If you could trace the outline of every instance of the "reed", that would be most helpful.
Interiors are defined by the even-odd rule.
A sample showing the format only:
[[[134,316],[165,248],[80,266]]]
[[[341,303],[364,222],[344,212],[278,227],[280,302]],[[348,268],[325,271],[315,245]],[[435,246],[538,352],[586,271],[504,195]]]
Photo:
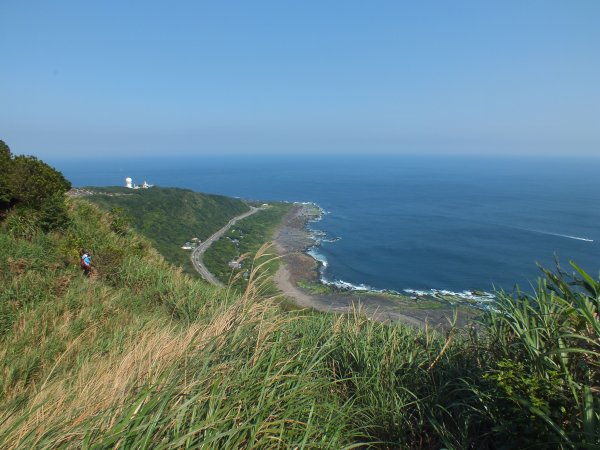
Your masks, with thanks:
[[[26,240],[0,232],[0,448],[416,448],[513,448],[517,447],[598,448],[600,441],[598,395],[600,383],[600,329],[598,314],[600,283],[574,265],[572,274],[547,271],[532,295],[499,293],[497,306],[469,328],[450,327],[443,335],[428,328],[418,329],[398,323],[384,324],[368,319],[359,308],[346,315],[281,310],[278,297],[270,296],[268,270],[274,259],[267,246],[259,250],[250,267],[246,290],[213,288],[169,265],[145,241],[134,234],[116,235],[100,210],[84,202],[71,203],[72,227],[64,233],[37,234]],[[96,259],[97,277],[88,280],[79,273],[72,251],[82,245],[89,246]]]

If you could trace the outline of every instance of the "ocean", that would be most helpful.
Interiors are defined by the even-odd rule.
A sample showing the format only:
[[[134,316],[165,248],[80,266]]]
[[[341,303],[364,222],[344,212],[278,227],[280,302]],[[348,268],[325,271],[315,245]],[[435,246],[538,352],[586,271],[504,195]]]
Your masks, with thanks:
[[[402,292],[445,290],[453,292],[511,290],[517,285],[528,291],[540,273],[537,263],[552,269],[556,257],[566,269],[571,259],[594,276],[598,276],[600,265],[600,159],[583,159],[531,157],[367,156],[203,156],[85,160],[48,160],[77,186],[123,185],[126,175],[140,184],[145,180],[156,185],[188,188],[197,191],[251,199],[315,202],[326,212],[321,220],[310,225],[322,242],[310,253],[323,262],[322,278],[327,282],[358,288],[386,289]]]

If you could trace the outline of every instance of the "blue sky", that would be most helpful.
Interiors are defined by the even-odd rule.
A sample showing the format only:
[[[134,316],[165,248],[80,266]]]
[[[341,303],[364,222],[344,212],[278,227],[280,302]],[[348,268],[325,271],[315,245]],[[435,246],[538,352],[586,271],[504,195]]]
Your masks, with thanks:
[[[104,1],[100,2],[4,0],[0,4],[0,136],[15,152],[48,156],[185,154],[194,153],[392,153],[600,155],[600,0],[532,1],[430,1],[200,2]]]

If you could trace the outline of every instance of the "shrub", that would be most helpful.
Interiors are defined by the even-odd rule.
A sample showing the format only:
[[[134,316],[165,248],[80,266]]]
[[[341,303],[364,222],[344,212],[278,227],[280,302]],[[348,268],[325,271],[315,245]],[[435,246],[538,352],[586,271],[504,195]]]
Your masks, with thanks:
[[[45,163],[32,156],[18,156],[12,159],[9,168],[8,184],[12,202],[32,206],[41,206],[50,198],[58,194],[62,194],[70,189],[71,185],[69,181],[65,179],[63,175]]]
[[[122,236],[126,234],[129,229],[132,219],[130,215],[126,212],[124,208],[120,207],[114,207],[110,209],[110,219],[111,217],[110,227],[113,232]]]
[[[4,222],[3,226],[10,235],[16,238],[31,240],[40,230],[39,221],[39,216],[38,212],[30,208],[14,208],[7,216]]]
[[[43,162],[32,156],[13,156],[5,143],[0,140],[0,221],[10,209],[19,209],[12,218],[8,228],[13,231],[14,235],[31,236],[36,228],[45,231],[56,229],[65,229],[68,225],[68,217],[64,201],[64,193],[70,189],[71,185],[62,174]]]
[[[547,439],[550,434],[562,445],[573,446],[577,443],[600,444],[600,414],[594,394],[600,384],[600,322],[598,318],[598,303],[600,292],[600,280],[595,280],[572,262],[575,272],[569,275],[558,266],[555,273],[542,268],[546,278],[540,281],[534,295],[519,293],[516,297],[500,292],[495,307],[484,319],[483,325],[490,338],[488,350],[491,357],[487,380],[493,381],[492,391],[500,395],[495,407],[499,416],[499,426],[507,433],[519,432],[519,439],[531,435],[532,442]]]
[[[0,211],[7,209],[10,203],[11,197],[9,188],[8,183],[8,176],[10,169],[12,155],[9,148],[4,141],[0,140]]]

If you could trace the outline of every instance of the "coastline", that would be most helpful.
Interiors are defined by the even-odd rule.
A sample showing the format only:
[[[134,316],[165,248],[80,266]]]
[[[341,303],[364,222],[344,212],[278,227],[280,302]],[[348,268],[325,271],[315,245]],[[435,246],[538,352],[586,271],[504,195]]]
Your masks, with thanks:
[[[286,214],[275,236],[275,247],[282,259],[282,263],[274,276],[274,281],[283,296],[292,300],[301,308],[310,308],[319,311],[346,314],[358,308],[372,319],[384,322],[400,322],[419,327],[448,327],[456,309],[457,313],[457,326],[464,326],[477,314],[476,310],[462,305],[454,306],[432,296],[425,295],[416,298],[399,294],[373,291],[341,289],[322,283],[319,272],[319,262],[306,252],[318,243],[307,227],[309,222],[317,220],[322,215],[322,211],[317,205],[309,203],[295,203],[293,208]]]

